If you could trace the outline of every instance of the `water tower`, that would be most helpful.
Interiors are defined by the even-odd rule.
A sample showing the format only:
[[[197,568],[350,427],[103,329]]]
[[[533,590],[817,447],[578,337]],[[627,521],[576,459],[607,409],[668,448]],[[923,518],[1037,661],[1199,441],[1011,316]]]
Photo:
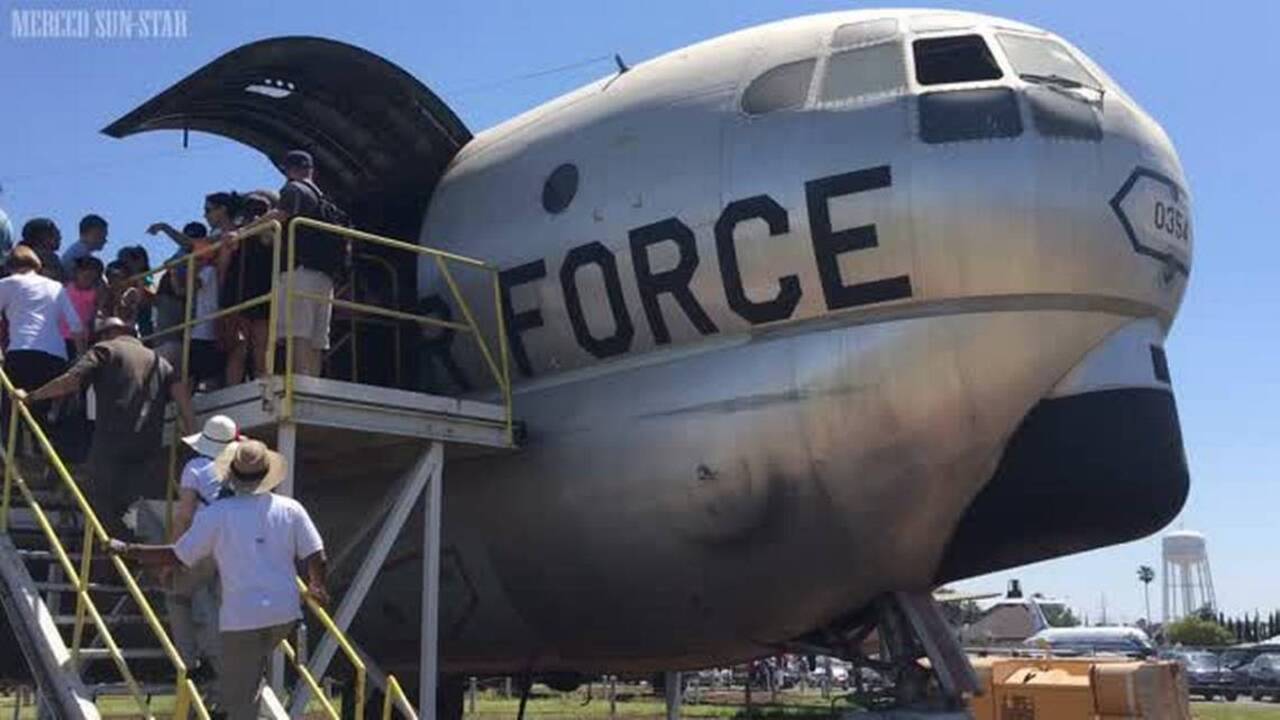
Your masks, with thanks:
[[[1205,535],[1192,531],[1176,531],[1163,537],[1163,620],[1166,624],[1191,614],[1204,607],[1216,608],[1212,577],[1207,553]]]

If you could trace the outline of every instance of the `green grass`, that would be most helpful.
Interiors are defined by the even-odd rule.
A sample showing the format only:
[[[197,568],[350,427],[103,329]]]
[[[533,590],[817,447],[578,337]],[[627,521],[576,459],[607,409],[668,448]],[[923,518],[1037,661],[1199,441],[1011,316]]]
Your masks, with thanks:
[[[609,718],[609,704],[602,687],[596,686],[589,701],[583,689],[573,693],[555,693],[538,685],[528,703],[525,716],[533,720],[604,720]],[[757,693],[751,717],[757,719],[813,719],[830,717],[831,701],[822,699],[817,692],[805,693],[788,692],[781,695],[777,703],[770,703],[768,693]],[[1194,720],[1280,720],[1280,705],[1213,702],[1192,702]],[[740,692],[725,693],[707,692],[701,702],[686,702],[683,707],[682,718],[747,718]],[[620,687],[617,717],[627,720],[660,720],[666,716],[663,701],[651,694]],[[504,698],[492,691],[483,691],[477,695],[475,713],[466,716],[472,720],[510,720],[516,717],[519,698]],[[98,702],[103,717],[119,720],[139,717],[133,699],[125,697],[113,697]],[[172,706],[172,697],[156,696],[151,704],[158,717],[165,717]],[[0,695],[0,719],[13,719],[13,695]],[[35,720],[35,708],[25,703],[18,720]],[[837,712],[853,710],[846,702],[836,702]],[[321,712],[308,713],[311,718],[322,718]]]
[[[1280,705],[1273,706],[1259,705],[1240,702],[1236,703],[1214,702],[1192,702],[1192,716],[1198,720],[1280,720]]]
[[[117,720],[142,717],[138,710],[136,701],[130,696],[113,696],[100,699],[95,703],[102,717]],[[172,710],[175,696],[167,695],[157,695],[151,697],[150,706],[153,713],[157,718],[168,718]],[[15,695],[9,694],[0,694],[0,718],[11,720],[14,716]],[[22,708],[18,716],[18,720],[36,720],[36,711],[29,694],[24,700]],[[314,697],[308,707],[306,718],[322,719],[327,717]],[[335,699],[335,707],[339,703]]]
[[[536,686],[526,708],[526,717],[544,720],[577,720],[609,718],[610,706],[604,687],[596,685],[590,695],[582,689],[572,693],[558,693]],[[767,692],[757,692],[753,699],[751,718],[830,718],[832,700],[836,699],[836,712],[852,710],[853,706],[839,699],[839,693],[833,694],[831,699],[823,699],[818,692],[801,693],[792,691],[780,694],[776,703],[771,702]],[[682,705],[682,718],[743,718],[747,715],[741,691],[726,692],[707,691],[700,694],[696,701],[690,698]],[[616,716],[633,720],[641,718],[665,718],[665,702],[647,689],[619,686]],[[481,720],[514,719],[518,712],[519,698],[504,698],[492,691],[478,693],[475,705],[475,717]]]
[[[132,697],[113,696],[101,699],[95,703],[104,718],[127,718],[140,717],[136,702]],[[173,710],[173,696],[154,696],[150,705],[157,717],[166,716]],[[0,695],[0,716],[8,720],[14,717],[13,712],[15,698],[12,694]],[[36,709],[29,694],[24,700],[22,708],[18,716],[19,720],[36,720]]]

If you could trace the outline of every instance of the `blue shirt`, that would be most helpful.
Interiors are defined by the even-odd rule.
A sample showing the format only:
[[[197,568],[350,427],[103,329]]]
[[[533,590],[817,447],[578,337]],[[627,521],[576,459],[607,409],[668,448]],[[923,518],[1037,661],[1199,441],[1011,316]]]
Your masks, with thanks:
[[[181,474],[180,487],[194,490],[205,502],[198,502],[195,511],[199,513],[202,507],[210,505],[218,499],[223,484],[216,474],[215,461],[211,458],[203,456],[197,456],[188,461],[185,465]]]
[[[78,240],[66,249],[61,257],[61,262],[63,267],[66,272],[70,273],[74,271],[74,263],[78,258],[93,255],[96,251],[88,246],[83,240]]]

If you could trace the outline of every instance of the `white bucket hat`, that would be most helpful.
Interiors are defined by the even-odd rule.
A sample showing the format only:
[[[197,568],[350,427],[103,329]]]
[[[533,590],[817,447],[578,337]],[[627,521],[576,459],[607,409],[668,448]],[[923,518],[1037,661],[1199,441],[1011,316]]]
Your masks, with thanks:
[[[206,421],[201,432],[183,437],[183,442],[201,455],[211,458],[217,458],[229,444],[237,440],[239,436],[238,429],[234,421],[225,415],[215,415]]]

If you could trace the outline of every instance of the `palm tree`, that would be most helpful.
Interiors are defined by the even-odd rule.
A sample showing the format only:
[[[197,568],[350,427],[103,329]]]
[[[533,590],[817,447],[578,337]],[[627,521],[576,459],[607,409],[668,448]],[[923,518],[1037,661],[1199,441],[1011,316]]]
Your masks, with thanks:
[[[1150,626],[1151,620],[1149,594],[1149,585],[1155,578],[1155,572],[1150,566],[1140,565],[1137,571],[1138,580],[1143,583],[1147,625]]]

